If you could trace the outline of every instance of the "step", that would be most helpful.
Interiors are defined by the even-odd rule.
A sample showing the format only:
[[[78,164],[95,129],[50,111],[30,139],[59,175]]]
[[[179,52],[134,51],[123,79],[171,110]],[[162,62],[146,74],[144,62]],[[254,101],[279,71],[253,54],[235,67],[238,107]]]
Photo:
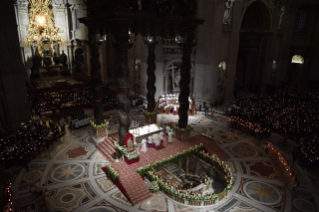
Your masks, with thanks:
[[[114,143],[109,140],[106,140],[102,143],[106,146],[110,146],[109,147],[114,149]]]
[[[114,160],[110,154],[109,156],[109,153],[105,151],[105,150],[98,147],[97,146],[98,151],[110,162],[113,163],[114,161]]]
[[[152,194],[149,192],[150,193],[140,196],[137,198],[131,201],[133,205],[137,205],[139,203],[143,202],[152,197]]]
[[[111,157],[112,157],[112,154],[116,151],[112,151],[107,148],[102,147],[101,149],[103,152]]]
[[[142,198],[142,197],[149,196],[151,194],[149,190],[145,191],[143,191],[138,193],[138,195],[137,195],[130,199],[132,199],[132,201],[135,201]]]
[[[115,151],[108,148],[109,147],[102,146],[102,149],[107,152],[111,157],[112,155]]]

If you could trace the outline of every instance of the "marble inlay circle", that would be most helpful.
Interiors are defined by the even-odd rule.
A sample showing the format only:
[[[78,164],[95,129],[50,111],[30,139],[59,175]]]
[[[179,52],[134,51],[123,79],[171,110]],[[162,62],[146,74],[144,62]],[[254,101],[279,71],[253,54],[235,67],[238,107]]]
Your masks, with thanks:
[[[292,191],[292,193],[300,197],[309,198],[311,198],[313,196],[311,191],[298,188],[293,188]]]
[[[257,149],[256,151],[253,147],[252,147],[248,145],[244,144],[236,144],[231,147],[232,154],[233,153],[238,156],[243,157],[254,157],[258,155]]]
[[[71,193],[68,193],[66,194],[61,197],[61,201],[64,203],[67,203],[72,201],[75,197],[75,195]]]
[[[247,183],[244,185],[244,190],[247,195],[248,196],[253,200],[260,203],[267,205],[274,205],[279,203],[282,199],[282,197],[279,191],[273,186],[269,184],[261,182],[256,181],[252,181]]]
[[[77,179],[81,176],[82,176],[85,171],[85,167],[83,165],[79,164],[65,164],[60,166],[59,166],[54,169],[51,174],[52,179],[57,180],[55,181],[63,182]]]
[[[25,175],[24,175],[23,179],[26,181],[33,181],[39,179],[41,177],[41,173],[40,171],[36,171],[34,170],[29,172]]]
[[[315,210],[315,206],[310,202],[304,199],[299,198],[295,198],[297,199],[294,199],[293,203],[295,207],[296,207],[300,210],[304,212],[314,212]]]
[[[93,143],[94,145],[94,139],[93,141],[92,136],[88,136],[86,139],[86,142],[89,143]]]

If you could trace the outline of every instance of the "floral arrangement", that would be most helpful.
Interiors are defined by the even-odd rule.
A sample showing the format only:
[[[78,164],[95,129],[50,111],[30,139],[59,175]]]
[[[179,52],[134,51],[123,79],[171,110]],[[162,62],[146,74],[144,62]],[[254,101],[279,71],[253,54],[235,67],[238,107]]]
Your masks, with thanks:
[[[163,192],[176,198],[178,198],[182,201],[215,201],[221,198],[219,194],[198,196],[189,194],[185,191],[177,190],[173,188],[168,186],[165,182],[161,181],[154,173],[154,171],[159,169],[164,166],[170,163],[178,161],[178,160],[191,155],[194,154],[199,157],[203,159],[207,162],[215,165],[225,174],[225,178],[227,186],[223,192],[227,192],[233,188],[234,182],[231,171],[224,162],[220,161],[216,154],[210,155],[204,152],[204,147],[202,143],[200,145],[190,149],[156,162],[140,168],[136,171],[142,176],[147,176],[147,178],[155,184],[154,182],[156,182],[158,186]],[[211,184],[213,182],[211,180],[207,180],[204,184],[207,185]]]
[[[174,127],[174,131],[175,130],[182,132],[190,132],[193,128],[189,125],[185,128],[179,128],[178,125],[174,125],[173,129]]]
[[[148,171],[146,174],[149,179],[154,179],[152,183],[152,185],[155,181],[156,183],[161,190],[177,198],[183,199],[189,201],[215,201],[219,199],[220,197],[221,196],[217,194],[202,196],[193,195],[173,189],[170,187],[165,183],[158,179],[157,176],[154,175],[152,171]],[[151,190],[151,187],[150,188]]]
[[[149,189],[152,193],[156,193],[155,192],[159,191],[160,188],[157,181],[153,181],[149,188]]]
[[[202,132],[202,136],[208,139],[213,140],[212,136],[209,136],[203,133]]]
[[[204,148],[203,144],[201,144],[199,145],[184,151],[177,154],[161,160],[159,161],[157,161],[146,166],[138,168],[137,171],[141,176],[143,176],[149,171],[153,169],[158,169],[168,164],[173,162],[177,162],[180,159],[189,156],[193,154],[197,151],[203,150]]]
[[[98,129],[105,128],[109,126],[109,122],[105,120],[103,121],[105,122],[99,125],[97,125],[92,121],[90,121],[91,126],[96,130]]]
[[[204,184],[207,185],[209,185],[213,182],[210,180],[206,180]]]
[[[114,141],[114,148],[125,155],[125,157],[129,160],[131,160],[139,157],[137,146],[138,146],[134,141],[133,147],[134,151],[130,152],[128,152],[127,148],[124,146],[120,146],[117,140],[115,143]]]
[[[112,165],[108,165],[107,168],[107,175],[113,182],[117,180],[119,177],[119,175],[117,171],[112,167],[110,166]]]
[[[144,115],[151,116],[153,116],[159,114],[159,111],[156,110],[152,112],[146,111],[148,110],[144,110],[142,111]]]

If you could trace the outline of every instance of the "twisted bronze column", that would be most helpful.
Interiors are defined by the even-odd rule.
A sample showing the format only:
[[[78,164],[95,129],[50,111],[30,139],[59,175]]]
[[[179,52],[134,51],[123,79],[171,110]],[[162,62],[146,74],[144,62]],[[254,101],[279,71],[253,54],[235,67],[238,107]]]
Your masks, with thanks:
[[[119,127],[118,131],[119,135],[119,145],[124,145],[124,139],[125,135],[129,132],[130,120],[129,114],[131,109],[131,103],[128,97],[130,89],[130,84],[128,79],[129,75],[128,60],[128,50],[133,46],[129,41],[130,37],[128,33],[129,24],[128,20],[122,20],[124,21],[119,20],[116,25],[114,36],[115,41],[114,46],[118,51],[118,92],[117,99],[119,106],[119,110],[118,108],[117,112],[119,123]]]
[[[103,85],[100,71],[101,67],[101,65],[99,59],[100,54],[99,53],[99,48],[101,44],[101,42],[99,38],[99,34],[96,30],[92,29],[90,29],[90,33],[89,35],[90,39],[88,43],[90,47],[91,56],[90,60],[91,66],[92,88],[93,92],[94,116],[95,120],[95,124],[100,125],[103,121],[103,106],[102,102],[103,94],[101,89],[102,85]]]
[[[193,41],[189,39],[186,39],[185,42],[181,43],[180,44],[181,47],[183,52],[182,60],[181,75],[181,79],[179,84],[180,86],[179,105],[180,103],[179,112],[179,116],[178,127],[181,128],[186,128],[188,123],[188,117],[189,103],[188,99],[190,92],[189,86],[190,82],[190,78],[191,60],[191,56],[193,44]]]
[[[147,73],[148,78],[147,83],[147,89],[148,91],[147,96],[148,104],[147,111],[149,112],[153,112],[155,109],[155,95],[156,89],[155,85],[156,79],[155,72],[156,68],[155,59],[155,47],[158,42],[156,41],[151,37],[146,37],[144,40],[148,48],[148,52],[147,63],[148,64]]]

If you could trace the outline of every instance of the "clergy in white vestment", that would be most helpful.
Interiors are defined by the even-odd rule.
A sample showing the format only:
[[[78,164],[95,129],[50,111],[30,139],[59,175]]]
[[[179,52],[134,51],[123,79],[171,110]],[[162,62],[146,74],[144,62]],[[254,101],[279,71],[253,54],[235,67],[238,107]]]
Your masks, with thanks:
[[[168,135],[168,143],[172,143],[172,138],[173,134],[172,130],[169,130]]]
[[[141,152],[146,152],[147,150],[146,143],[147,143],[146,139],[142,139],[142,140],[141,144],[142,142]]]
[[[163,144],[164,138],[164,134],[162,130],[159,134],[160,143]]]
[[[152,147],[153,145],[152,136],[148,136],[148,147]]]

